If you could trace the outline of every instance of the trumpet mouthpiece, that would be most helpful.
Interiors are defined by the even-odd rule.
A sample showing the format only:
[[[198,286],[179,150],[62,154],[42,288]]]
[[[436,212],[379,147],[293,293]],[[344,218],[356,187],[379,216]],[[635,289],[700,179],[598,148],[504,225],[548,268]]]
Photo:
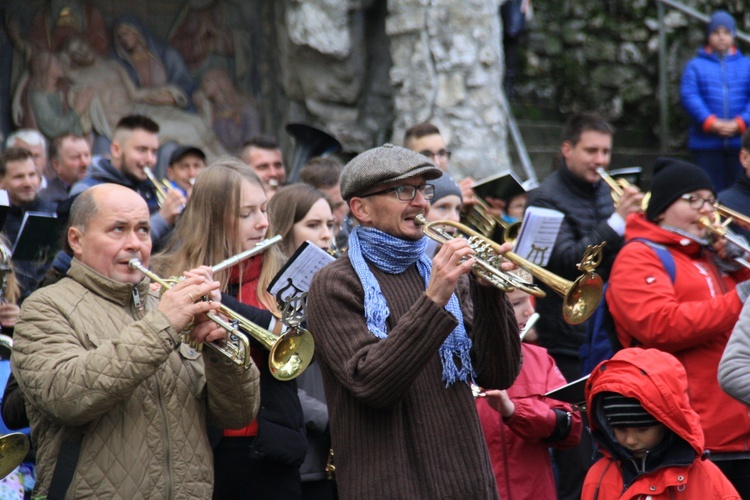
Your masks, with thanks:
[[[134,259],[129,260],[128,265],[131,269],[136,270],[141,264],[140,260],[136,258],[132,258]]]
[[[416,225],[421,226],[426,225],[427,223],[427,221],[424,215],[420,214],[416,216],[415,215],[414,221]]]
[[[277,179],[273,178],[271,179],[269,179],[268,183],[269,187],[276,189],[279,185],[279,181]]]

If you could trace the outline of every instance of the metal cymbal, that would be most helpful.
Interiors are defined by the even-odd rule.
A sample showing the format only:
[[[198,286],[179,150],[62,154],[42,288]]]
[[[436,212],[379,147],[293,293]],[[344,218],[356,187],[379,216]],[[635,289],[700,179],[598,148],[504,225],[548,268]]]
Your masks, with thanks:
[[[29,439],[25,434],[19,433],[12,433],[4,436],[0,437],[0,479],[4,478],[14,470],[23,460],[28,452],[30,445]]]

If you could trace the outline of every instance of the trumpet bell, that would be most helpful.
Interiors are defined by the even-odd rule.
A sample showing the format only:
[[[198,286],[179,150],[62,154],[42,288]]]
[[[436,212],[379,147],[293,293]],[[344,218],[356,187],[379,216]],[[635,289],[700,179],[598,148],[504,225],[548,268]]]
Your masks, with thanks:
[[[276,342],[270,352],[269,359],[269,369],[274,377],[279,380],[284,381],[292,380],[301,374],[308,366],[312,361],[314,350],[314,341],[310,332],[305,329],[298,329],[290,331],[282,336],[280,340]]]
[[[593,272],[589,272],[578,277],[564,296],[563,305],[563,315],[566,322],[572,325],[577,325],[586,321],[591,315],[598,305],[601,299],[603,290],[603,281],[599,275]],[[596,306],[591,307],[592,303]]]
[[[27,436],[21,433],[13,433],[0,437],[0,479],[4,478],[10,474],[25,458],[30,448],[30,442]]]

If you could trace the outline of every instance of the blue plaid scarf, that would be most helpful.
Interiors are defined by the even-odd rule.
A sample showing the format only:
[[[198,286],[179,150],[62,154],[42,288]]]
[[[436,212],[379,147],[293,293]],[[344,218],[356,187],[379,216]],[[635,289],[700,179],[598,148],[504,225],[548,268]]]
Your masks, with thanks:
[[[376,229],[358,226],[350,233],[348,256],[364,288],[364,305],[367,328],[378,338],[387,338],[386,318],[391,314],[378,282],[370,270],[365,259],[382,271],[391,274],[401,274],[410,266],[416,263],[418,271],[423,280],[426,290],[429,280],[432,263],[425,253],[428,238],[424,237],[417,241],[407,241],[394,237]],[[472,342],[465,331],[461,309],[455,292],[445,307],[458,321],[458,325],[439,348],[443,367],[443,379],[448,387],[460,379],[470,384],[475,376],[470,357]],[[459,358],[461,367],[456,366],[455,357]]]

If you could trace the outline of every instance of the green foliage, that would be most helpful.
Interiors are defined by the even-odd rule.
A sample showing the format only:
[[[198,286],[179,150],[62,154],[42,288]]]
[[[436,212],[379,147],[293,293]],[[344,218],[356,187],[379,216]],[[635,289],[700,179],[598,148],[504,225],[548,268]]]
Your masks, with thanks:
[[[535,17],[532,25],[522,41],[522,65],[517,88],[517,100],[528,105],[551,107],[561,111],[588,110],[600,112],[620,126],[640,127],[651,132],[655,139],[659,124],[659,71],[657,6],[654,0],[533,0]],[[679,84],[683,67],[705,40],[705,24],[665,5],[667,32],[667,55],[670,134],[674,146],[683,145],[688,121],[679,103]],[[706,15],[723,8],[734,14],[740,29],[749,25],[750,12],[746,13],[746,0],[690,0],[683,2]],[[740,49],[747,53],[750,48],[738,42]],[[555,47],[552,54],[546,47]]]

